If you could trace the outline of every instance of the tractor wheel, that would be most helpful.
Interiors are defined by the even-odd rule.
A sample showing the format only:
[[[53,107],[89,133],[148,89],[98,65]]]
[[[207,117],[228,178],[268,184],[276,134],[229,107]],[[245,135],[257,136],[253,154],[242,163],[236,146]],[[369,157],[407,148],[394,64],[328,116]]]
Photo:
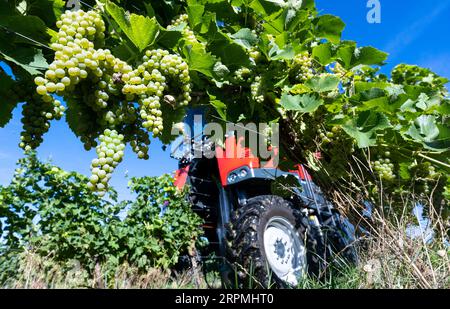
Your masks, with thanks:
[[[334,266],[340,268],[345,268],[351,266],[356,266],[359,262],[359,258],[354,237],[351,235],[355,234],[350,230],[345,218],[336,212],[334,215],[334,224],[330,226],[323,226],[322,231],[324,235],[324,243],[328,249],[329,261]]]
[[[307,218],[300,210],[294,209],[291,203],[278,196],[259,196],[248,200],[247,204],[235,211],[227,228],[227,249],[226,258],[232,270],[225,279],[225,284],[230,287],[249,288],[296,287],[306,275],[318,275],[324,265],[325,247],[322,240],[320,230],[310,223]]]

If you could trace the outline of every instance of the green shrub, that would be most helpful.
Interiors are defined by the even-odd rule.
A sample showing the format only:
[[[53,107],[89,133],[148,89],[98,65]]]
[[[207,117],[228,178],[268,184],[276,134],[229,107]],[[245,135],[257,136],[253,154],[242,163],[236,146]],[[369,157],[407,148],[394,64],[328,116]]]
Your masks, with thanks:
[[[4,274],[2,280],[13,274],[18,262],[17,255],[25,250],[30,250],[42,256],[51,256],[53,260],[63,264],[74,260],[79,262],[81,266],[92,272],[98,263],[105,265],[114,273],[116,266],[126,262],[142,271],[152,266],[167,269],[174,266],[182,254],[192,252],[200,232],[201,219],[191,211],[189,203],[185,198],[185,192],[178,191],[173,185],[173,178],[167,174],[157,177],[131,178],[130,187],[136,196],[136,200],[117,203],[117,194],[113,189],[109,189],[108,199],[101,199],[87,187],[88,178],[75,172],[67,172],[49,163],[41,163],[33,152],[18,161],[18,167],[9,186],[4,187],[0,186],[0,212],[2,240],[0,250],[0,273]],[[122,220],[119,213],[127,213]]]

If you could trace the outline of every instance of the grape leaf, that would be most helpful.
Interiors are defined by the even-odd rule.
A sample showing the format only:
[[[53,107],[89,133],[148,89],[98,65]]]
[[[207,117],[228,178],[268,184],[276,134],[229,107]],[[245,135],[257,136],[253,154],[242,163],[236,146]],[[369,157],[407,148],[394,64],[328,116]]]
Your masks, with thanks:
[[[333,75],[325,75],[323,76],[316,76],[308,80],[305,84],[307,86],[314,91],[319,93],[331,91],[336,90],[340,82],[340,80],[337,76]]]
[[[247,66],[251,63],[244,47],[236,43],[227,35],[221,31],[217,29],[213,29],[210,34],[214,37],[209,43],[207,48],[211,51],[213,55],[220,57],[222,63],[231,69],[236,68],[240,66]]]
[[[357,48],[355,42],[351,41],[341,42],[339,49],[338,47],[337,55],[341,60],[343,65],[347,70],[351,69],[360,65],[382,65],[387,58],[388,54],[370,46],[366,47]]]
[[[403,180],[407,180],[411,179],[411,175],[409,169],[411,165],[411,163],[409,162],[399,163],[399,175]]]
[[[317,36],[327,39],[333,43],[339,43],[341,36],[341,34],[345,27],[345,23],[338,17],[331,15],[323,15],[315,19],[316,30],[315,31]]]
[[[305,113],[311,113],[315,111],[318,107],[324,104],[324,101],[320,98],[316,97],[314,94],[310,94],[296,95],[295,96],[288,94],[283,94],[281,98],[280,103],[286,110],[291,111],[297,111]]]
[[[186,112],[185,108],[180,108],[174,109],[171,105],[167,104],[162,104],[161,109],[164,116],[163,119],[163,125],[164,129],[163,129],[159,138],[163,144],[167,145],[174,140],[177,136],[172,135],[172,128],[174,124],[182,121],[184,116],[185,116]]]
[[[189,22],[191,27],[194,28],[199,24],[202,22],[202,18],[204,11],[204,7],[203,5],[193,4],[187,8],[187,13],[189,17]]]
[[[355,82],[355,89],[356,93],[359,93],[368,91],[374,88],[382,89],[382,90],[392,85],[392,84],[384,82]]]
[[[363,111],[353,118],[347,121],[342,127],[345,132],[350,136],[355,139],[357,143],[359,148],[364,148],[369,147],[375,145],[376,141],[375,135],[376,131],[382,130],[391,127],[388,118],[383,114],[378,112],[370,111]]]
[[[66,1],[60,0],[27,0],[28,7],[27,8],[27,15],[31,15],[36,16],[42,19],[48,27],[52,27],[56,23],[56,19],[60,17],[64,10],[65,4]]]
[[[346,70],[347,69],[351,69],[352,67],[352,62],[354,51],[356,47],[356,42],[350,41],[342,41],[340,45],[337,52],[337,57],[341,60],[340,62]]]
[[[234,40],[234,42],[248,49],[252,48],[258,41],[258,37],[251,30],[247,28],[242,28],[237,32],[229,36]]]
[[[386,92],[383,90],[379,88],[371,88],[368,90],[364,91],[360,93],[360,99],[363,101],[367,101],[378,98],[387,96],[386,95]]]
[[[424,111],[428,112],[440,106],[440,99],[439,95],[436,95],[430,98],[429,96],[424,93],[423,93],[421,94],[420,94],[416,104],[416,107]]]
[[[280,6],[265,0],[252,0],[254,1],[249,1],[249,7],[253,9],[256,12],[263,15],[263,16],[267,16],[272,14],[280,10]]]
[[[295,56],[295,52],[293,48],[289,46],[284,49],[279,49],[277,45],[275,43],[274,46],[270,51],[270,59],[273,60],[290,60],[294,58]]]
[[[434,141],[439,135],[439,129],[436,124],[436,120],[435,116],[429,115],[420,115],[414,122],[410,127],[406,134],[413,138],[415,140],[419,142],[426,142],[428,143]]]
[[[320,64],[324,65],[328,65],[332,60],[332,56],[331,45],[330,43],[324,43],[326,44],[321,44],[313,48],[312,53],[312,57],[317,60]]]
[[[363,64],[364,65],[382,65],[387,58],[388,54],[370,46],[366,47],[364,47],[357,49],[357,52],[354,52],[354,57],[352,61],[352,67]]]
[[[216,98],[216,96],[209,94],[210,102],[211,106],[212,105],[219,115],[223,120],[227,120],[227,105],[221,101]]]
[[[182,37],[182,30],[187,26],[184,23],[180,25],[169,30],[162,28],[161,28],[158,36],[157,39],[158,44],[169,49],[174,49],[177,45]]]
[[[110,1],[108,1],[106,5],[106,10],[116,22],[120,28],[140,51],[142,51],[149,46],[153,44],[159,32],[160,27],[155,17],[151,18],[146,17],[141,15],[131,14],[125,11],[120,7]]]
[[[48,64],[42,53],[42,50],[38,49],[30,48],[18,48],[13,52],[8,52],[8,54],[3,52],[0,45],[0,55],[3,56],[6,61],[12,62],[19,66],[32,75],[38,75],[43,73],[41,71],[48,69]]]
[[[386,97],[378,97],[380,98],[375,98],[364,102],[362,106],[358,107],[358,110],[372,110],[382,112],[389,112],[390,114],[391,110],[389,108],[389,99]]]
[[[0,97],[3,99],[0,103],[0,128],[4,127],[8,123],[12,117],[12,112],[18,102],[12,98],[9,93],[14,84],[14,80],[10,76],[6,75],[0,68]]]
[[[198,71],[209,77],[213,77],[214,71],[214,66],[217,61],[215,57],[208,52],[206,52],[205,48],[200,44],[195,44],[193,45],[185,45],[183,51],[190,70]]]
[[[219,61],[218,63],[217,61],[213,68],[214,76],[215,74],[216,79],[221,80],[225,79],[230,72],[230,70],[224,65]]]
[[[284,29],[286,22],[287,11],[283,10],[279,10],[266,18],[266,22],[263,25],[264,29],[265,27],[265,32],[272,35],[278,35],[282,33]]]
[[[37,42],[46,45],[48,44],[50,37],[48,33],[48,29],[45,24],[40,18],[35,16],[31,16],[13,15],[14,16],[2,17],[0,20],[0,25],[4,31],[10,31],[16,34],[13,38],[13,42],[9,43],[23,43],[33,45],[37,45],[36,41]]]
[[[445,125],[438,124],[436,125],[439,131],[439,135],[431,142],[427,142],[425,143],[425,147],[433,150],[441,152],[448,151],[450,150],[450,127]],[[447,155],[447,161],[449,157]]]
[[[415,142],[420,143],[427,149],[432,150],[436,152],[444,152],[450,150],[450,127],[439,124],[435,124],[432,116],[423,115],[418,118],[424,117],[409,127],[408,131],[405,134],[407,140],[410,136]]]

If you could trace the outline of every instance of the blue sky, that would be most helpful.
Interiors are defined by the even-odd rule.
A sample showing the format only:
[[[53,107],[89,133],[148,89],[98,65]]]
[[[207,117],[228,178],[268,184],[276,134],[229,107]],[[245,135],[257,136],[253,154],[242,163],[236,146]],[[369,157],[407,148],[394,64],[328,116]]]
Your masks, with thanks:
[[[332,14],[340,16],[347,25],[342,38],[356,41],[361,45],[370,45],[390,53],[389,63],[383,68],[383,72],[388,73],[392,67],[399,63],[406,63],[417,64],[427,67],[450,79],[450,0],[435,0],[421,1],[399,0],[381,0],[381,24],[369,24],[366,20],[368,9],[366,5],[368,0],[343,0],[339,1],[321,0],[316,0],[317,6],[323,14]],[[46,135],[43,143],[38,149],[38,156],[43,159],[50,159],[57,165],[65,169],[72,170],[88,175],[90,162],[95,156],[95,151],[86,152],[81,143],[69,129],[65,121],[53,121],[50,131]],[[148,161],[138,160],[135,154],[127,147],[124,160],[115,171],[111,184],[118,190],[120,199],[130,198],[127,187],[126,171],[129,176],[153,176],[174,171],[177,167],[177,162],[170,158],[168,151],[162,151],[160,142],[155,139],[150,147],[150,157]],[[9,183],[13,174],[16,160],[23,154],[18,145],[21,128],[20,118],[21,108],[14,110],[14,118],[6,127],[0,130],[0,185],[5,185]]]

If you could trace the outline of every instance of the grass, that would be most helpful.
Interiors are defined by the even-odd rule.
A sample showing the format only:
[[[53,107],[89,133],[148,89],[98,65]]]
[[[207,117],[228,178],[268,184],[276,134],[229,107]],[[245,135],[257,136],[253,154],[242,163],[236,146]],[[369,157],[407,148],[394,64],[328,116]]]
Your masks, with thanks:
[[[71,261],[63,265],[54,261],[48,257],[44,257],[29,251],[21,253],[19,267],[14,277],[7,280],[3,283],[2,288],[60,289],[65,288],[73,289],[86,288],[138,289],[148,289],[167,288],[171,289],[186,288],[206,288],[206,284],[202,283],[198,283],[190,270],[179,273],[152,268],[144,272],[140,272],[135,268],[125,263],[113,269],[105,265],[96,264],[94,272],[90,273],[85,269],[81,268],[79,264],[75,261]]]
[[[405,218],[396,220],[387,220],[375,210],[372,222],[366,224],[378,225],[371,236],[366,236],[359,241],[360,263],[357,267],[346,267],[332,270],[320,280],[313,278],[308,278],[301,282],[298,288],[307,289],[369,289],[373,288],[392,289],[441,288],[446,289],[450,288],[450,271],[449,250],[440,242],[426,243],[423,238],[410,239],[406,234],[406,226],[408,222]],[[198,288],[220,288],[220,282],[217,271],[210,268],[205,277],[196,273],[196,270],[190,269],[182,272],[166,271],[158,269],[149,269],[145,272],[140,272],[135,268],[127,264],[123,264],[113,269],[105,265],[97,265],[91,274],[80,266],[76,261],[71,261],[63,265],[55,262],[49,257],[43,257],[29,251],[21,253],[19,267],[15,276],[3,283],[2,288],[31,288],[35,289],[58,288],[106,288],[123,289],[136,288],[140,289],[159,288],[185,288],[189,289]]]
[[[431,204],[426,206],[435,236],[432,242],[428,242],[423,235],[413,239],[407,236],[407,226],[415,222],[411,212],[413,198],[405,199],[404,208],[393,212],[386,211],[390,207],[377,207],[373,209],[370,220],[364,217],[360,201],[354,200],[349,196],[336,191],[333,196],[334,204],[352,220],[356,227],[363,227],[371,232],[359,239],[357,244],[359,252],[360,262],[356,267],[346,267],[329,271],[321,279],[309,278],[302,281],[297,288],[310,289],[428,289],[433,288],[450,289],[450,252],[443,240],[447,238],[449,225]],[[207,270],[204,277],[199,267],[180,272],[149,269],[143,273],[126,263],[113,268],[107,265],[97,264],[93,272],[89,272],[81,267],[75,260],[62,265],[53,261],[51,257],[43,257],[29,251],[20,254],[17,270],[13,268],[13,275],[0,284],[4,288],[118,288],[122,289],[133,288],[217,288],[221,287],[217,266],[214,261],[205,261],[203,265]],[[1,264],[0,269],[4,269]]]

